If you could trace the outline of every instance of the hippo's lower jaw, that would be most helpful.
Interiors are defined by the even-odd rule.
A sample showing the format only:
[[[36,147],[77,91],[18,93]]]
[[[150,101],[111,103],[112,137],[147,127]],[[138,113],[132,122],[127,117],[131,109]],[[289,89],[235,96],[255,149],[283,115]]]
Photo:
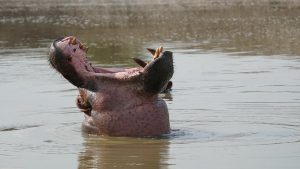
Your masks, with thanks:
[[[141,67],[131,68],[127,69],[123,68],[105,68],[95,67],[88,63],[87,56],[87,49],[74,37],[71,36],[55,40],[51,46],[49,60],[51,65],[67,79],[71,83],[79,88],[80,93],[77,100],[77,105],[85,114],[86,119],[83,124],[83,129],[89,133],[100,134],[115,136],[158,136],[170,132],[169,118],[167,106],[163,100],[158,98],[158,93],[163,90],[169,81],[173,74],[173,61],[172,52],[166,51],[160,55],[156,56],[154,60],[147,64],[146,63]]]

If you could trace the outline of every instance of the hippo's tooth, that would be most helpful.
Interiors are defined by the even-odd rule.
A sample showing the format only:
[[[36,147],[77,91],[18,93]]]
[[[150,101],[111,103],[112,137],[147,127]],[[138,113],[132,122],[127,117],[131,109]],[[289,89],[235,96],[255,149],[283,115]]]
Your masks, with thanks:
[[[160,47],[156,49],[155,54],[153,56],[154,59],[158,58],[160,54],[163,50],[163,48],[161,45]]]
[[[77,39],[74,37],[70,37],[69,42],[69,44],[76,45],[77,43]]]
[[[79,48],[85,51],[86,52],[87,52],[89,48],[88,48],[86,44],[81,44],[80,43]]]
[[[162,52],[163,51],[163,47],[161,45],[159,48],[160,52]]]

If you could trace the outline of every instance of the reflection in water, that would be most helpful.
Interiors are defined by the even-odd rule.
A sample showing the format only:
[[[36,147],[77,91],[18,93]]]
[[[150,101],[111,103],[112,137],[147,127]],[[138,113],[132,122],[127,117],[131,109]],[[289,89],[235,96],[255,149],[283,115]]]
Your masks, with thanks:
[[[29,128],[40,127],[40,125],[26,125],[22,126],[14,126],[4,127],[0,127],[0,132],[7,131],[21,130]]]
[[[85,138],[84,146],[84,150],[79,156],[79,169],[90,168],[106,169],[117,168],[128,168],[132,169],[139,168],[150,169],[157,168],[168,168],[168,164],[167,160],[169,159],[168,154],[169,145],[169,141],[164,139],[150,139],[120,138],[103,137],[95,136],[89,136]]]
[[[167,91],[169,92],[159,94],[159,98],[160,97],[167,101],[172,101],[173,99],[173,97],[171,91]]]

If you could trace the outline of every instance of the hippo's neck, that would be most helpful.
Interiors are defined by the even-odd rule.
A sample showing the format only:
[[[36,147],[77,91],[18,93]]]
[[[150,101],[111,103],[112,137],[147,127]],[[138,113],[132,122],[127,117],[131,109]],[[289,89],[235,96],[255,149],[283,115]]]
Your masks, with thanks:
[[[117,97],[108,92],[106,93],[91,93],[89,99],[93,108],[92,112],[90,117],[87,117],[86,121],[93,121],[93,125],[95,125],[98,130],[97,133],[102,134],[114,136],[153,136],[158,135],[165,134],[170,132],[169,116],[167,106],[164,100],[158,98],[157,95],[155,96],[142,97],[137,95],[133,96],[124,95]],[[126,101],[122,100],[126,98]]]

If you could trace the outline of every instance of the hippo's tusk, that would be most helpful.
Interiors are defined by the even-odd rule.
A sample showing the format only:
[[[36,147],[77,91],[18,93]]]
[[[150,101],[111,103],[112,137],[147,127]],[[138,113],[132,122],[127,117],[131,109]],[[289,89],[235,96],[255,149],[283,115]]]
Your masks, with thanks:
[[[69,44],[76,45],[77,43],[77,39],[75,37],[71,37],[69,40]]]
[[[159,58],[160,53],[163,51],[163,47],[161,46],[155,50],[150,48],[147,48],[147,49],[152,55],[155,60],[158,56]],[[144,67],[148,64],[147,63],[140,59],[136,58],[132,58],[136,63],[142,67]]]
[[[155,54],[153,56],[154,59],[158,58],[160,54],[163,50],[163,48],[161,45],[160,47],[156,49]]]
[[[159,49],[160,54],[163,50],[163,47],[161,45],[159,48]]]
[[[162,53],[163,49],[163,47],[161,46],[155,50],[150,48],[147,48],[147,49],[152,55],[155,60],[158,56],[159,58],[160,53]]]

